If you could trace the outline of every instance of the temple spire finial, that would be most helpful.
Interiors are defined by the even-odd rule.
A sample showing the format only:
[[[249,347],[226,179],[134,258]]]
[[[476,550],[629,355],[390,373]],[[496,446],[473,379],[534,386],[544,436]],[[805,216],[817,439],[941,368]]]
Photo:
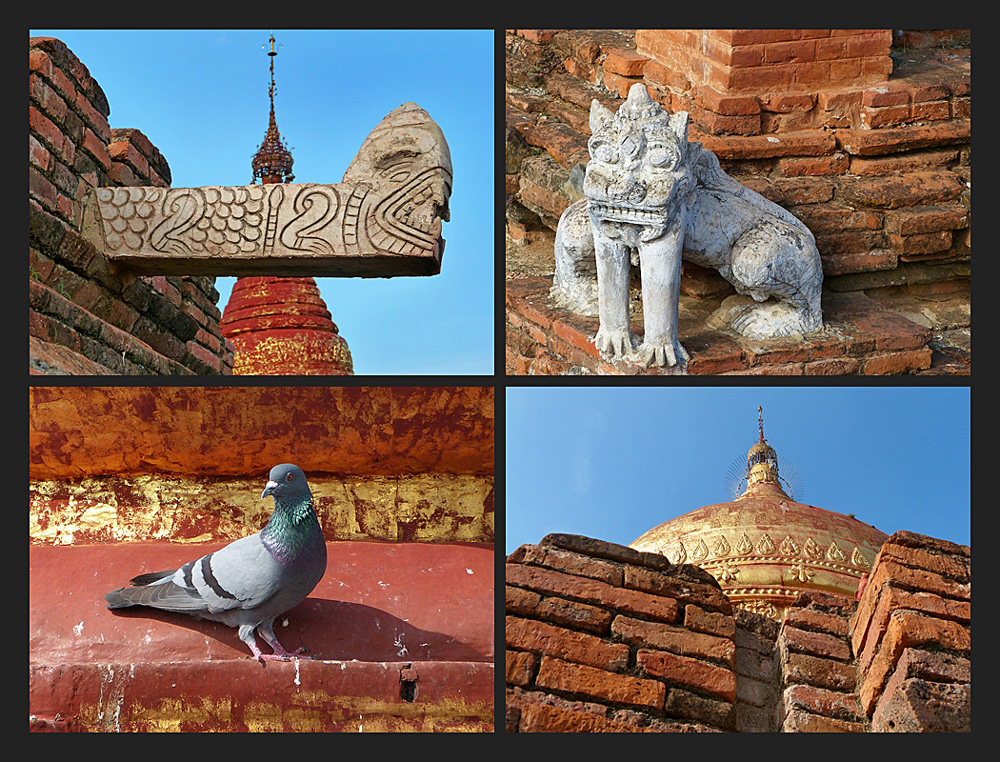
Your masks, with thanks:
[[[746,477],[747,481],[747,490],[752,484],[765,483],[773,484],[782,490],[778,468],[778,460],[775,450],[767,443],[763,433],[762,407],[758,405],[758,442],[753,445],[748,452]]]
[[[270,59],[270,73],[269,94],[270,106],[269,123],[265,139],[254,156],[252,162],[254,182],[259,178],[262,184],[291,182],[295,179],[292,173],[293,159],[276,125],[274,102],[276,87],[274,73],[274,59],[278,52],[275,48],[275,38],[272,30],[269,40],[270,50],[263,46]]]

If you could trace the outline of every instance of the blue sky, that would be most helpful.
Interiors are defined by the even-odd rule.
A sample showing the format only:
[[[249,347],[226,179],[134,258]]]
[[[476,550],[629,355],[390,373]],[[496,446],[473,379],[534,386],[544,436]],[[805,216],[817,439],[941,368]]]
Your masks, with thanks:
[[[442,225],[446,242],[441,275],[385,279],[338,278],[318,279],[321,292],[352,352],[356,374],[492,374],[494,363],[494,123],[494,32],[490,30],[273,30],[279,50],[275,63],[277,124],[293,153],[295,182],[339,183],[366,135],[394,108],[407,101],[417,102],[439,124],[449,144],[454,170],[451,221]],[[251,158],[264,138],[268,126],[269,30],[43,30],[31,30],[30,35],[59,37],[87,67],[109,98],[111,128],[139,128],[170,163],[173,187],[252,184]],[[223,308],[235,279],[221,277],[217,282]]]
[[[779,387],[756,388],[586,387],[513,387],[506,390],[506,554],[526,543],[535,544],[551,531],[578,534],[627,545],[651,527],[700,507],[727,500],[726,473],[733,460],[743,460],[757,437],[757,407],[762,405],[765,437],[777,453],[782,475],[797,469],[801,485],[798,501],[855,516],[889,534],[904,529],[964,544],[971,544],[971,505],[970,390],[965,387]]]

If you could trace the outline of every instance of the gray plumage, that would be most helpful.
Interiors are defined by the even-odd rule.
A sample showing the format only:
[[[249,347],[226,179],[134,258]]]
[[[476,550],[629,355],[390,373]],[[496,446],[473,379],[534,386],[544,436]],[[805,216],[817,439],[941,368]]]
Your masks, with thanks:
[[[238,627],[239,637],[262,664],[264,659],[288,660],[303,651],[289,652],[279,643],[273,632],[273,623],[276,618],[305,599],[322,578],[326,568],[326,546],[313,506],[311,493],[302,470],[293,464],[281,464],[272,469],[261,499],[270,495],[274,498],[275,509],[266,527],[258,533],[238,540],[223,548],[186,564],[179,569],[142,574],[132,579],[129,587],[113,590],[105,596],[109,609],[142,606],[184,613]],[[262,654],[254,637],[254,629],[272,648],[273,654]]]

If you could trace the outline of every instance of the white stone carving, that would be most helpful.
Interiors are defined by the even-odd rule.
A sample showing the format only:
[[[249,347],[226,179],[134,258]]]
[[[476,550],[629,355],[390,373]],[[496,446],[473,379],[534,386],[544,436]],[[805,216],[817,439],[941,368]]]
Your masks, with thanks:
[[[677,338],[678,302],[682,258],[719,271],[746,299],[727,302],[727,313],[720,318],[726,326],[750,338],[765,339],[814,332],[823,329],[821,308],[822,266],[812,233],[795,216],[730,178],[720,167],[716,154],[687,139],[688,113],[667,114],[650,97],[644,85],[636,83],[616,115],[593,100],[590,117],[590,155],[583,186],[585,197],[568,207],[559,221],[555,246],[555,272],[552,295],[557,304],[579,314],[598,316],[601,322],[594,342],[605,358],[630,357],[648,365],[685,366],[689,357]],[[629,284],[632,265],[640,268],[645,334],[641,346],[629,326]]]

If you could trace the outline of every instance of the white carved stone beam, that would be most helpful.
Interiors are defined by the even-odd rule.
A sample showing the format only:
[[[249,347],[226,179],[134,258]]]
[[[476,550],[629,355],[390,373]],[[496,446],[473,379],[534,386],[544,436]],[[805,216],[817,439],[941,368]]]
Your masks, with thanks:
[[[84,213],[83,234],[111,260],[138,274],[236,276],[388,277],[438,274],[444,247],[440,223],[448,220],[452,173],[449,150],[440,129],[421,108],[409,102],[392,111],[366,139],[340,184],[274,184],[230,187],[174,188],[140,187],[97,188],[89,193]]]

